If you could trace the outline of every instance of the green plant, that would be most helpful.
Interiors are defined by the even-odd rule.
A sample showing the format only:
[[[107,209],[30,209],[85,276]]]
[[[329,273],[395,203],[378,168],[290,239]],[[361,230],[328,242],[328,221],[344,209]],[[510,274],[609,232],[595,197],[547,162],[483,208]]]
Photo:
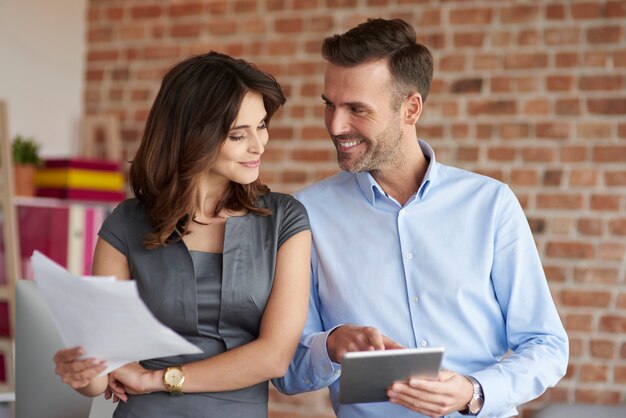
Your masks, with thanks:
[[[39,156],[39,146],[32,137],[24,137],[18,134],[15,137],[12,143],[13,161],[17,164],[27,164],[38,165],[42,162]]]

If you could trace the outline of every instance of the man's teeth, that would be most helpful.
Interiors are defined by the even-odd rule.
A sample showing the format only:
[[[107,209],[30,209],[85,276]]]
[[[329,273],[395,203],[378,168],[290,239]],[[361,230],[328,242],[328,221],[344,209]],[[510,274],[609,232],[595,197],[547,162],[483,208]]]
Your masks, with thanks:
[[[341,146],[345,148],[348,148],[353,147],[361,143],[363,141],[352,141],[350,142],[344,142],[340,143]]]

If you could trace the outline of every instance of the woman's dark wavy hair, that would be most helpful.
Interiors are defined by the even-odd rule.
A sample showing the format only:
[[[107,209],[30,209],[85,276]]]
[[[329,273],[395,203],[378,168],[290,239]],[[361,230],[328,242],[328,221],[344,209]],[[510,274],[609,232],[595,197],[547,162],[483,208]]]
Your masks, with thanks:
[[[215,52],[189,58],[179,63],[169,70],[165,77],[149,114],[141,143],[130,168],[130,183],[134,195],[145,204],[151,225],[154,231],[145,238],[144,245],[148,248],[164,247],[176,229],[183,235],[188,233],[188,225],[193,216],[193,193],[201,175],[211,167],[239,111],[243,99],[247,92],[253,91],[262,95],[268,122],[274,114],[286,101],[280,86],[274,78],[246,61]],[[258,180],[248,185],[232,183],[216,208],[215,214],[224,209],[248,211],[267,216],[271,211],[256,206],[257,198],[270,190]]]
[[[336,34],[325,39],[322,48],[322,54],[324,58],[333,64],[345,67],[351,67],[364,63],[382,59],[386,59],[393,82],[393,106],[397,108],[410,93],[418,91],[425,102],[428,95],[433,75],[433,59],[430,51],[424,46],[416,42],[416,33],[412,26],[400,19],[389,20],[377,18],[370,19],[342,34]]]

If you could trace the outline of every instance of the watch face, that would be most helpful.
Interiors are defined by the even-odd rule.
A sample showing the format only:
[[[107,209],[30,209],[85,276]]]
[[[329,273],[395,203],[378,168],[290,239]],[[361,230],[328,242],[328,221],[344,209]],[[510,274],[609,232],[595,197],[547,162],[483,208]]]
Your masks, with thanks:
[[[483,401],[482,397],[480,397],[474,396],[471,400],[468,406],[468,408],[471,414],[477,414],[482,408],[484,402]]]
[[[166,382],[171,385],[175,385],[180,384],[184,376],[181,370],[177,368],[171,368],[166,371],[164,378]]]

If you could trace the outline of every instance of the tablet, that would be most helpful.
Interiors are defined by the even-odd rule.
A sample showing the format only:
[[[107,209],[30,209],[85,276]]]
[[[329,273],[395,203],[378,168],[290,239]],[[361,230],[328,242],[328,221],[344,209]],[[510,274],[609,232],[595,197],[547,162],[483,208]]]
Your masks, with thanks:
[[[344,404],[388,401],[387,390],[395,381],[405,381],[412,377],[436,377],[439,371],[444,350],[442,346],[431,348],[413,348],[376,351],[352,352],[346,353],[341,364],[340,391],[339,402]]]

